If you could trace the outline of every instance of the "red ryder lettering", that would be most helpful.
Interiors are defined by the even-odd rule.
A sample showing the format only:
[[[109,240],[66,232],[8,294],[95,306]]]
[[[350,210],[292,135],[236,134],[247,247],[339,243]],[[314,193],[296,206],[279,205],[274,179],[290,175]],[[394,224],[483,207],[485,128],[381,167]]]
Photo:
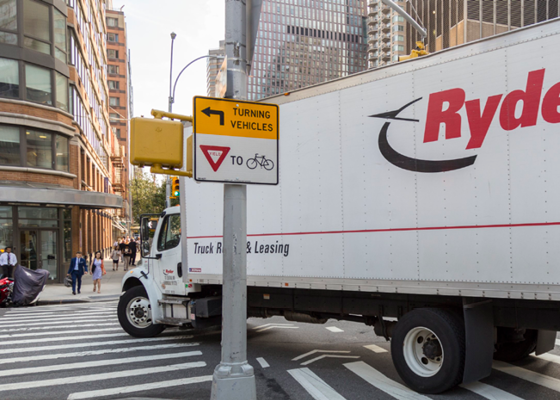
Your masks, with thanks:
[[[441,124],[445,124],[445,139],[461,138],[461,124],[462,118],[459,112],[465,106],[471,136],[466,148],[472,149],[481,147],[501,103],[499,114],[500,126],[506,131],[511,131],[517,128],[529,127],[537,124],[539,109],[544,120],[549,123],[560,123],[560,82],[550,87],[543,97],[543,84],[545,73],[544,69],[529,72],[525,89],[515,90],[505,95],[499,94],[488,97],[485,103],[481,104],[481,99],[467,100],[464,89],[456,88],[430,94],[424,136],[424,143],[438,141]],[[516,118],[515,111],[521,101],[521,114]]]

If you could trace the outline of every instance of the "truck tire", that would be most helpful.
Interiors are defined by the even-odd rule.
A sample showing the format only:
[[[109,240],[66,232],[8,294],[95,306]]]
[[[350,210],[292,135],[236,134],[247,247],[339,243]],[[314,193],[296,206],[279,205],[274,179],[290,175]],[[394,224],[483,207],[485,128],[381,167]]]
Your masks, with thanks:
[[[462,381],[465,359],[465,343],[464,322],[456,315],[450,311],[432,308],[421,308],[409,312],[402,317],[395,326],[391,342],[391,348],[393,363],[399,375],[410,388],[420,393],[433,394],[441,393],[456,386]]]
[[[527,357],[536,350],[537,343],[538,331],[531,329],[527,329],[524,334],[525,340],[513,343],[511,342],[501,343],[496,346],[496,350],[493,359],[507,362],[511,362],[518,361]],[[514,329],[512,328],[497,328],[500,329]]]
[[[120,298],[117,311],[119,323],[124,330],[132,336],[141,338],[154,337],[164,330],[165,326],[161,324],[154,324],[151,318],[151,305],[145,290],[143,286],[134,286],[126,291]]]

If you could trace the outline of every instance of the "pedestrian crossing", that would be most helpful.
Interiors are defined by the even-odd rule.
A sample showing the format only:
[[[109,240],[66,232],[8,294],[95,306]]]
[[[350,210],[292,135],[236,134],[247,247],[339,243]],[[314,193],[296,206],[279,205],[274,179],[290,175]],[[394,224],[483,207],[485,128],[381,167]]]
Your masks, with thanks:
[[[209,398],[213,371],[220,360],[218,330],[215,339],[207,339],[210,333],[191,330],[168,329],[159,336],[152,338],[133,338],[121,330],[116,313],[116,301],[91,305],[64,305],[7,310],[0,315],[0,400],[30,400],[119,399],[134,397],[204,399]],[[308,345],[302,352],[262,354],[262,347],[251,356],[251,343],[249,347],[249,362],[257,371],[257,383],[265,374],[267,381],[274,379],[293,400],[352,400],[358,398],[409,400],[427,400],[435,397],[416,393],[405,386],[393,367],[389,343],[378,341],[368,343],[360,341],[349,347],[342,343],[314,350],[312,342],[303,342]],[[480,382],[464,384],[449,392],[437,396],[438,399],[452,399],[527,400],[537,398],[560,398],[560,347],[552,352],[538,357],[532,356],[520,363],[494,362],[492,375]],[[291,330],[268,330],[279,337],[307,330],[312,333],[316,326],[290,323]],[[329,334],[342,338],[340,330],[328,330]],[[262,325],[248,330],[259,331]],[[278,324],[268,324],[267,326],[289,326]],[[341,331],[348,332],[348,327],[344,327]]]
[[[209,393],[214,363],[210,365],[203,359],[203,353],[200,349],[200,342],[195,342],[191,333],[185,330],[169,329],[156,338],[133,338],[123,331],[118,322],[115,301],[91,305],[64,305],[6,310],[0,318],[0,399],[19,400],[38,400],[120,398],[126,393],[139,394],[146,392],[154,393],[171,388],[203,386]]]

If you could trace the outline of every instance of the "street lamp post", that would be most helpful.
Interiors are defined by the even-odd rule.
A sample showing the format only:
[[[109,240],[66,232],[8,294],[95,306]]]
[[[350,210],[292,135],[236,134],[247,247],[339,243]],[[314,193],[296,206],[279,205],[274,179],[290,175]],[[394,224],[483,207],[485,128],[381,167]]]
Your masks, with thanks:
[[[168,111],[172,113],[172,99],[171,95],[172,79],[173,54],[173,50],[174,40],[177,35],[173,32],[170,34],[171,38],[171,46],[170,69],[169,89],[168,106]],[[171,182],[169,175],[166,180],[166,208],[170,207]]]

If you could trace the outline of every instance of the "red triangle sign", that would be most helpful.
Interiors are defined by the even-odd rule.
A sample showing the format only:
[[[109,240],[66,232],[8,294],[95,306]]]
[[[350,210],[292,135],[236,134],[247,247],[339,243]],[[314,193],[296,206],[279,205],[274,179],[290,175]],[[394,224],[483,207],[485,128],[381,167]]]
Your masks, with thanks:
[[[229,152],[231,147],[212,146],[204,145],[200,145],[200,148],[208,161],[214,172],[217,172],[222,163]]]

